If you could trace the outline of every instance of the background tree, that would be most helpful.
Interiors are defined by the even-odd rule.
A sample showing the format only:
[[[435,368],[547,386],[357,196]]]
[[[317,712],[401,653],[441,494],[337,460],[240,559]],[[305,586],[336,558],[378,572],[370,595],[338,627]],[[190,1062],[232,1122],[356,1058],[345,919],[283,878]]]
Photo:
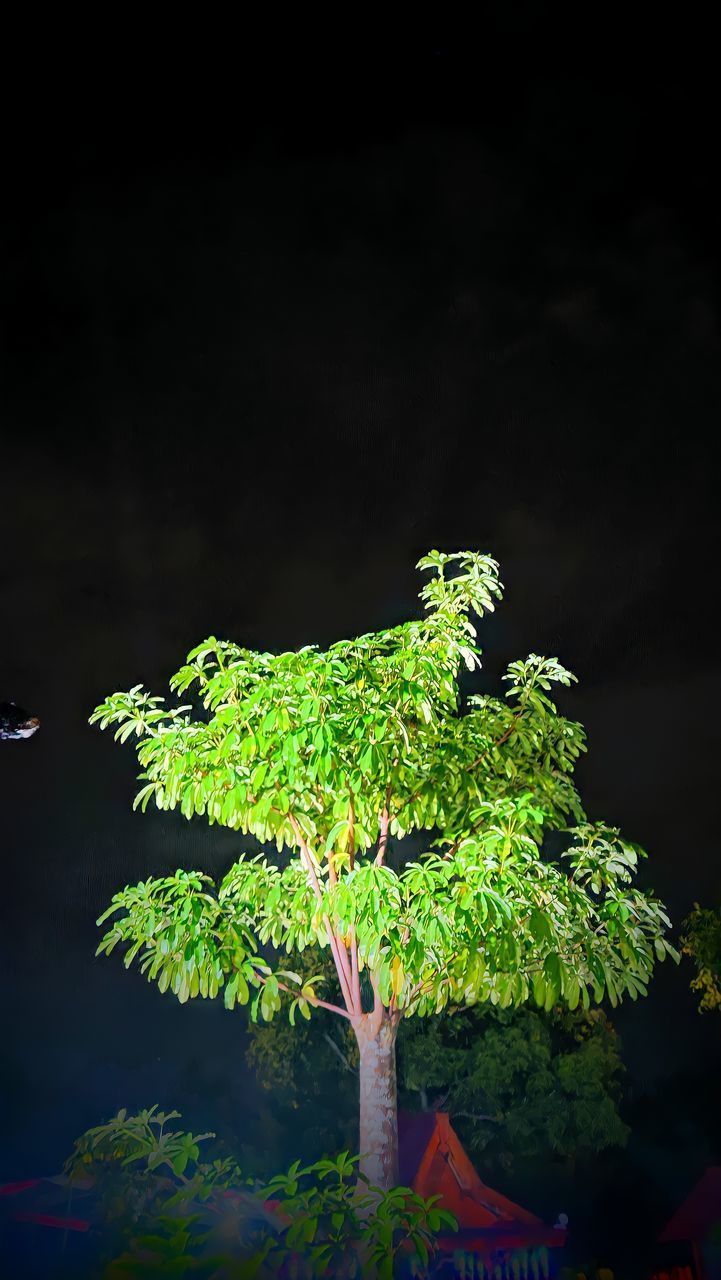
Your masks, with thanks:
[[[481,616],[502,596],[496,561],[478,552],[431,553],[417,565],[432,576],[421,592],[426,618],[334,645],[325,653],[312,646],[284,654],[256,653],[213,637],[196,648],[170,683],[174,693],[193,691],[200,703],[172,709],[140,687],[110,696],[92,716],[122,741],[135,736],[143,785],[136,802],[203,816],[276,845],[280,861],[241,857],[216,890],[207,876],[184,872],[121,890],[101,919],[115,918],[98,951],[127,942],[126,966],[139,954],[141,970],[180,999],[223,995],[228,1008],[251,1001],[252,1016],[270,1020],[286,1001],[291,1020],[322,1006],[349,1022],[358,1045],[361,1169],[371,1182],[387,1189],[398,1177],[395,1040],[401,1018],[439,1013],[450,1006],[488,1001],[503,1008],[533,1000],[544,1009],[644,994],[655,960],[673,951],[663,932],[669,921],[657,900],[632,886],[640,851],[613,828],[587,821],[571,775],[585,743],[582,726],[561,716],[548,693],[574,679],[555,658],[531,657],[509,664],[505,699],[482,695],[458,696],[460,664],[472,671],[481,663],[470,613]],[[331,949],[342,999],[334,1004],[321,997],[319,981],[271,965],[261,949],[268,944],[291,955],[314,945]],[[399,840],[413,831],[436,832],[429,852],[395,870],[386,863],[389,835]],[[566,848],[557,862],[543,857],[544,832],[566,830]],[[373,998],[364,997],[364,973]]]
[[[420,1095],[425,1105],[447,1109],[463,1141],[481,1169],[500,1165],[508,1171],[520,1163],[561,1161],[568,1165],[612,1146],[624,1146],[630,1132],[618,1113],[621,1065],[615,1031],[601,1009],[570,1012],[559,1007],[548,1014],[531,1007],[503,1010],[486,1007],[455,1011],[451,1017],[432,1019],[428,1029],[409,1022],[401,1047],[401,1080],[411,1095]]]
[[[721,1010],[721,912],[701,908],[697,903],[684,922],[681,943],[682,954],[692,958],[696,971],[696,976],[691,982],[691,989],[699,993],[699,1007],[701,1011]]]

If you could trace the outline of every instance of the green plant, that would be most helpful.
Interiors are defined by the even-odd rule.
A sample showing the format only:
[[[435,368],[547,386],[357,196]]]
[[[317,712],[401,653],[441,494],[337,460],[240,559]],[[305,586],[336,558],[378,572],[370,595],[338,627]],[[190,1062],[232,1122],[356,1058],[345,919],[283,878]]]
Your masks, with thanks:
[[[194,1135],[167,1126],[180,1115],[175,1111],[163,1113],[156,1106],[131,1116],[123,1108],[109,1122],[89,1129],[79,1138],[63,1167],[71,1185],[92,1185],[103,1222],[103,1254],[107,1260],[115,1255],[123,1242],[146,1240],[134,1256],[141,1275],[145,1252],[152,1255],[158,1267],[163,1260],[178,1267],[183,1256],[192,1262],[191,1242],[197,1247],[227,1217],[217,1193],[230,1188],[245,1188],[242,1203],[246,1215],[237,1219],[241,1226],[252,1220],[254,1184],[243,1176],[236,1162],[229,1158],[201,1161],[199,1144],[216,1135],[209,1133]],[[156,1257],[157,1250],[148,1237],[150,1231],[159,1238],[166,1230],[165,1252]]]
[[[98,922],[114,918],[97,951],[127,945],[125,965],[138,956],[142,973],[182,1000],[222,995],[228,1009],[250,1002],[252,1017],[270,1021],[285,1003],[291,1021],[321,1007],[348,1021],[358,1044],[361,1170],[372,1183],[389,1188],[397,1182],[395,1039],[400,1019],[440,1013],[450,1006],[486,1002],[505,1008],[532,1000],[549,1011],[561,1000],[571,1008],[645,993],[655,960],[676,953],[664,934],[669,922],[660,902],[632,885],[642,851],[605,824],[588,822],[571,775],[585,741],[582,726],[561,716],[550,696],[553,683],[568,687],[575,678],[555,659],[531,655],[508,666],[506,698],[458,693],[461,663],[471,672],[481,664],[471,612],[481,617],[502,596],[496,561],[474,552],[433,552],[418,563],[432,577],[421,592],[426,618],[331,646],[327,652],[256,653],[213,637],[197,647],[170,683],[175,694],[193,693],[199,704],[170,708],[140,687],[110,696],[90,717],[123,741],[135,737],[143,785],[135,803],[173,809],[251,834],[290,856],[277,866],[265,857],[239,858],[217,889],[207,875],[184,871],[121,890]],[[266,947],[291,955],[319,945],[332,953],[341,999],[325,1000],[320,974],[305,976],[273,961]],[[412,831],[436,832],[428,853],[395,869],[388,862],[389,840],[400,841]],[[549,830],[565,831],[565,849],[554,863],[541,847]]]
[[[271,1179],[264,1190],[277,1204],[281,1219],[289,1224],[283,1239],[269,1250],[267,1261],[271,1267],[284,1265],[288,1249],[307,1260],[313,1274],[355,1274],[360,1261],[381,1280],[391,1280],[395,1270],[396,1258],[410,1250],[425,1264],[434,1250],[434,1236],[444,1228],[454,1232],[458,1226],[453,1215],[438,1207],[439,1196],[423,1199],[408,1188],[396,1187],[385,1191],[356,1181],[358,1158],[343,1153],[335,1160],[322,1160],[305,1168],[296,1163],[288,1173]]]
[[[577,1161],[611,1146],[624,1146],[630,1132],[618,1113],[620,1064],[616,1033],[601,1009],[567,1011],[561,1005],[549,1013],[529,1007],[501,1010],[487,1007],[455,1012],[451,1017],[433,1019],[429,1026],[409,1023],[400,1046],[401,1078],[411,1101],[447,1110],[470,1155],[484,1167],[500,1165],[506,1170],[533,1162],[545,1169],[553,1160],[575,1165]]]
[[[160,1215],[151,1229],[131,1238],[128,1248],[108,1263],[104,1271],[104,1280],[152,1280],[156,1277],[174,1277],[197,1276],[199,1280],[208,1280],[217,1275],[225,1263],[223,1257],[199,1257],[198,1252],[205,1243],[208,1233],[196,1230],[200,1215],[187,1215],[183,1217],[168,1217]],[[238,1264],[245,1267],[248,1280],[258,1275],[258,1268],[252,1259]]]
[[[681,953],[692,959],[696,969],[696,977],[690,982],[691,989],[699,993],[699,1009],[703,1012],[721,1009],[721,912],[701,908],[697,902],[685,921],[681,939]]]

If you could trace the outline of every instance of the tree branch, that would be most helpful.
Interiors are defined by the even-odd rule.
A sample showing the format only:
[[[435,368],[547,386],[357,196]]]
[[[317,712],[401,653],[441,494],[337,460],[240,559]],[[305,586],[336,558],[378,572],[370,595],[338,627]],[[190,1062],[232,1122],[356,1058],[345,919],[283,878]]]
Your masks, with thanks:
[[[338,937],[333,930],[329,918],[326,913],[324,920],[328,931],[329,941],[336,965],[340,982],[347,1008],[351,1013],[355,1012],[351,984],[350,964],[345,944]]]
[[[355,926],[351,928],[351,944],[350,948],[351,968],[351,987],[355,1009],[359,1015],[362,1011],[362,999],[360,985],[357,940]]]
[[[322,900],[323,895],[319,880],[317,863],[307,843],[293,814],[288,812],[287,816],[300,847],[301,859],[306,868],[311,885],[318,900]]]
[[[323,1036],[326,1041],[342,1063],[345,1069],[353,1074],[357,1074],[354,1069],[330,1033],[324,1032]]]
[[[389,815],[389,809],[391,794],[390,784],[386,790],[385,804],[380,817],[380,834],[379,838],[378,849],[375,860],[375,865],[380,866],[384,864],[387,847],[390,816]]]
[[[328,914],[324,912],[323,917],[343,996],[349,1015],[355,1014],[355,1010],[351,987],[350,964],[345,946],[333,930]],[[323,895],[315,865],[315,861],[307,843],[293,814],[289,812],[287,816],[300,847],[301,856],[317,899],[321,902]]]
[[[313,996],[305,996],[305,1000],[314,1007],[322,1008],[351,1020],[351,1012],[338,1006]],[[297,998],[297,991],[283,983],[278,981],[278,989]],[[269,977],[274,975],[263,975],[257,972],[256,976],[264,986],[267,982]]]
[[[462,1110],[456,1111],[454,1109],[453,1114],[454,1118],[470,1118],[479,1121],[493,1123],[499,1125],[503,1124],[503,1119],[490,1115]]]
[[[349,857],[349,870],[354,870],[354,851],[355,829],[355,813],[353,793],[352,790],[349,795],[348,833],[347,838],[347,845]]]
[[[406,1008],[419,996],[423,994],[425,990],[429,991],[433,989],[434,984],[432,980],[424,980],[416,985],[409,994]]]
[[[372,1035],[375,1037],[380,1030],[383,1014],[384,1007],[380,996],[378,978],[371,970],[369,974],[374,996],[374,1005],[371,1017]]]
[[[322,1008],[351,1020],[353,1015],[346,1009],[341,1008],[341,1007],[317,998],[306,997],[309,1003],[315,1007]]]
[[[525,711],[525,702],[519,709],[508,727],[501,736],[481,753],[467,768],[464,772],[470,773],[479,766],[487,756],[489,751],[504,744],[508,740]],[[418,798],[424,786],[430,779],[426,778],[406,801],[405,800],[391,817],[395,821],[401,813]]]
[[[348,955],[344,945],[334,932],[328,916],[324,914],[323,918],[327,929],[330,947],[332,952],[344,1000],[350,1015],[355,1012],[351,988],[350,973]]]

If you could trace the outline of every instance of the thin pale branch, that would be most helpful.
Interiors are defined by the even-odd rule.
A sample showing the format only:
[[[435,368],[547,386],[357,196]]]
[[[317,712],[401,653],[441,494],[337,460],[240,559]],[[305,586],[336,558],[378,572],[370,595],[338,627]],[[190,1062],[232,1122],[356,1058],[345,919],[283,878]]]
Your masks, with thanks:
[[[325,1040],[342,1063],[345,1069],[353,1074],[356,1074],[354,1069],[350,1062],[334,1039],[333,1036],[324,1031],[323,1036]]]
[[[347,840],[347,845],[349,856],[349,870],[354,870],[354,852],[355,830],[355,808],[352,790],[349,795],[348,833]]]
[[[371,1019],[372,1035],[376,1036],[380,1030],[383,1014],[384,1007],[380,995],[378,977],[370,970],[369,974],[374,996],[374,1004]]]
[[[410,992],[406,1004],[406,1009],[419,996],[433,990],[435,983],[431,980],[424,980],[416,985]]]
[[[483,1122],[487,1122],[499,1125],[503,1123],[503,1119],[491,1115],[462,1110],[453,1112],[454,1118],[468,1118]]]
[[[307,871],[311,885],[318,901],[322,900],[323,894],[319,879],[317,863],[307,843],[293,814],[289,812],[287,816],[300,847],[301,859]]]
[[[351,985],[350,963],[345,946],[333,930],[328,914],[324,912],[323,917],[343,996],[349,1015],[355,1013]],[[313,856],[294,816],[288,812],[288,819],[299,843],[302,860],[310,879],[311,884],[318,900],[322,900],[322,891]]]
[[[384,864],[387,849],[389,825],[390,818],[389,809],[391,794],[391,787],[387,786],[385,803],[380,818],[380,831],[377,854],[375,860],[375,865],[380,866]]]
[[[311,1006],[321,1008],[344,1017],[351,1020],[351,1013],[347,1010],[311,995],[304,997]],[[281,982],[277,982],[278,989],[297,998],[297,991]],[[257,977],[264,986],[267,982],[270,975],[263,975],[258,972]]]
[[[347,1010],[333,1004],[317,998],[306,997],[309,1003],[315,1007],[322,1008],[346,1018],[352,1021],[353,1014]]]

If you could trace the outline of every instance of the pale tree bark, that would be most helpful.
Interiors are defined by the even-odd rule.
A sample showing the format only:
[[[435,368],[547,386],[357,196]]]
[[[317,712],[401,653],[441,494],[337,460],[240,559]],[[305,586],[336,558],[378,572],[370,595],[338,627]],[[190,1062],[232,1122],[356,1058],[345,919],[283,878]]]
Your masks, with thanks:
[[[396,1037],[398,1020],[385,1008],[352,1020],[359,1048],[360,1150],[361,1155],[359,1171],[369,1182],[386,1190],[398,1185],[399,1174],[398,1147],[396,1061]]]

